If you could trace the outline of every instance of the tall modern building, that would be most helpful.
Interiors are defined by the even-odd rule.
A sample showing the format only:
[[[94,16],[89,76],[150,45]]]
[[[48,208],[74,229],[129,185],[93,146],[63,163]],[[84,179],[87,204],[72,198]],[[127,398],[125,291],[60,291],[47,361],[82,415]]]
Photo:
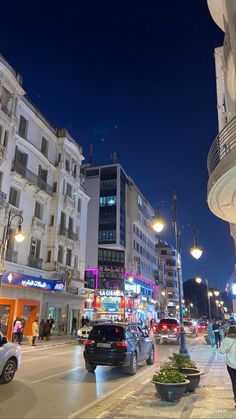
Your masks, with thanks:
[[[88,196],[86,195],[80,171],[83,156],[81,147],[71,136],[66,129],[58,129],[52,126],[42,114],[30,101],[26,96],[22,84],[22,79],[2,56],[0,56],[0,235],[1,245],[0,249],[1,275],[0,300],[0,327],[4,334],[11,336],[13,319],[17,316],[25,318],[24,335],[32,335],[32,322],[37,318],[54,317],[56,330],[70,331],[72,317],[79,318],[84,306],[83,285],[85,262],[85,250]],[[23,243],[17,244],[14,238],[18,223],[23,218],[22,226],[25,236]]]
[[[154,318],[157,314],[157,288],[156,284],[157,262],[155,251],[155,235],[152,229],[153,209],[133,181],[126,173],[120,164],[115,163],[104,166],[84,166],[86,192],[90,198],[88,209],[88,216],[89,220],[87,232],[86,249],[86,269],[85,286],[95,292],[87,299],[85,314],[92,317],[124,318],[124,312],[127,318],[137,319]]]
[[[209,175],[208,184],[208,204],[211,211],[218,217],[226,221],[230,224],[230,231],[236,245],[236,40],[236,0],[208,0],[208,5],[211,15],[215,22],[225,34],[223,46],[219,47],[215,49],[216,86],[217,94],[217,107],[219,132],[212,144],[208,156],[208,171]],[[235,273],[231,279],[234,280],[236,276]]]
[[[162,317],[170,315],[177,315],[179,310],[179,290],[178,286],[177,265],[177,253],[176,249],[165,241],[157,238],[156,251],[158,262],[158,270],[159,274],[158,278],[158,282],[160,298],[161,315]],[[182,286],[182,269],[180,270],[181,280],[181,288]]]

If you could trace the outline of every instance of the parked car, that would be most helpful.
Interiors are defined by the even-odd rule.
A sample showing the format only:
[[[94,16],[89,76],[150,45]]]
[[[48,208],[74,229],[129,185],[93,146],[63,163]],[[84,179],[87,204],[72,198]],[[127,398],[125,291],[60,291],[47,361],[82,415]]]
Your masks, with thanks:
[[[178,320],[173,318],[167,318],[165,319],[161,319],[158,325],[157,326],[155,333],[154,331],[155,342],[158,344],[162,342],[172,342],[179,343],[180,341],[180,328]]]
[[[130,375],[135,375],[137,368],[137,364],[142,361],[146,361],[147,365],[152,365],[154,362],[154,356],[155,356],[153,343],[149,336],[145,336],[141,328],[137,324],[131,323],[114,323],[112,324],[101,324],[95,325],[89,335],[88,340],[84,342],[85,344],[84,356],[86,368],[88,372],[94,372],[97,366],[101,365],[106,366],[121,366],[124,372]]]
[[[11,382],[14,377],[16,370],[19,368],[21,355],[20,354],[20,346],[12,343],[8,343],[7,339],[5,338],[1,332],[0,333],[0,384],[6,384]]]
[[[197,326],[198,328],[199,333],[206,333],[208,329],[208,322],[204,321],[199,321]]]
[[[195,324],[190,320],[188,320],[183,322],[185,332],[187,336],[193,337],[197,337],[198,335],[198,328],[196,324]]]
[[[83,343],[84,341],[88,339],[89,334],[91,331],[93,326],[89,326],[90,325],[86,326],[81,327],[83,328],[78,329],[77,334],[77,339],[79,343]]]

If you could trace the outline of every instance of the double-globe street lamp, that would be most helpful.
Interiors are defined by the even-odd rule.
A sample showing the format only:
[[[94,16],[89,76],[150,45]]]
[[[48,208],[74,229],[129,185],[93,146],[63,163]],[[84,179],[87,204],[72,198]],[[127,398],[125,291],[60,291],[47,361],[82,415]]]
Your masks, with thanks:
[[[10,210],[8,217],[7,223],[4,229],[3,236],[3,238],[1,242],[0,259],[0,273],[2,274],[4,271],[4,263],[6,258],[6,254],[8,245],[8,242],[10,238],[10,233],[12,225],[13,220],[17,218],[18,218],[17,225],[17,231],[14,237],[17,243],[21,243],[25,240],[25,236],[22,230],[23,217],[19,214],[12,215],[11,211]]]
[[[182,301],[182,292],[180,271],[181,267],[180,256],[180,235],[181,229],[179,229],[177,221],[177,196],[174,192],[172,199],[173,221],[174,230],[175,236],[175,241],[177,256],[177,261],[176,265],[177,269],[178,291],[179,297],[180,326],[180,344],[179,353],[183,354],[185,357],[190,358],[188,351],[185,334],[183,322]],[[195,233],[194,238],[194,242],[193,247],[190,248],[190,252],[193,257],[197,260],[200,258],[203,252],[202,248],[198,245],[198,235],[199,234]],[[157,212],[156,217],[153,222],[153,228],[156,233],[160,233],[163,229],[165,225],[164,221],[160,216],[160,211],[158,208]],[[159,204],[169,202],[167,201],[161,201]]]
[[[212,316],[211,317],[211,312],[210,297],[212,296],[212,292],[209,292],[208,280],[206,277],[204,278],[206,285],[207,296],[208,302],[208,306],[209,316],[209,320],[211,320]],[[195,281],[197,284],[201,284],[202,282],[202,278],[199,276],[198,275],[195,279]]]

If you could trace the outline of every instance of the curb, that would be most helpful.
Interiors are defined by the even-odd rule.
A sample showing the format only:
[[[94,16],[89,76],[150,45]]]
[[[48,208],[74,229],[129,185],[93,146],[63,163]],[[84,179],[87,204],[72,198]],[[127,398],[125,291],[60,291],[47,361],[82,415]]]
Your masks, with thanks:
[[[49,344],[40,345],[36,345],[33,347],[30,345],[25,346],[21,346],[21,353],[29,351],[34,351],[38,349],[38,350],[46,348],[56,347],[57,346],[61,346],[69,344],[77,343],[77,340],[67,340],[69,341],[57,342],[53,343],[53,342]]]

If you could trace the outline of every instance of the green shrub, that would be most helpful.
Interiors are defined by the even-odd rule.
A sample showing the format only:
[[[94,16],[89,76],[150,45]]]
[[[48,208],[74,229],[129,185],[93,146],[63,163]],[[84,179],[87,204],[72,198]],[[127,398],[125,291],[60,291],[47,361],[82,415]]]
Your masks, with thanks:
[[[169,357],[169,361],[166,362],[161,364],[161,370],[165,370],[168,369],[172,370],[176,370],[180,371],[183,368],[196,368],[196,364],[192,361],[188,359],[183,355],[178,353],[173,353],[172,356]]]
[[[154,382],[165,383],[184,383],[186,380],[186,376],[176,370],[172,370],[166,369],[168,370],[161,370],[159,373],[157,372],[154,374],[153,379]]]

